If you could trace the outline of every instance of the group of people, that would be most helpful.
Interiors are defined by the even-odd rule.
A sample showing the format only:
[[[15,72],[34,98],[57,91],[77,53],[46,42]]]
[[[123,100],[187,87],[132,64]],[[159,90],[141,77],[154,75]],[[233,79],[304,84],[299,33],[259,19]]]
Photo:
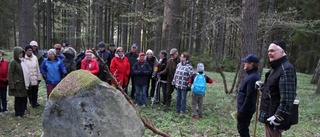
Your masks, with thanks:
[[[37,49],[38,45],[36,41],[32,41],[23,49],[20,47],[15,47],[13,51],[13,59],[9,62],[2,58],[3,53],[0,50],[0,95],[1,99],[0,112],[5,113],[8,111],[7,106],[7,87],[9,84],[9,95],[15,97],[14,102],[15,115],[18,117],[24,116],[27,108],[27,96],[31,105],[34,109],[40,105],[37,101],[39,84],[43,78],[45,81],[48,97],[56,85],[69,73],[77,69],[77,62],[81,62],[80,69],[87,70],[109,84],[114,84],[110,79],[104,70],[108,67],[110,71],[117,81],[123,88],[128,95],[128,83],[131,80],[132,87],[130,97],[135,100],[135,106],[146,106],[149,95],[151,100],[164,104],[167,111],[170,107],[172,98],[172,93],[176,88],[176,112],[182,114],[186,112],[186,95],[191,89],[192,99],[191,103],[192,109],[191,118],[196,119],[203,117],[203,99],[205,95],[206,83],[213,83],[213,80],[204,74],[204,66],[201,62],[197,64],[197,73],[194,73],[193,68],[189,61],[190,53],[184,52],[179,56],[177,48],[172,48],[169,53],[170,57],[168,57],[166,50],[161,50],[159,54],[159,61],[150,48],[145,52],[138,52],[138,47],[135,43],[131,46],[130,51],[126,53],[122,47],[117,47],[112,42],[107,49],[104,41],[98,44],[99,50],[97,50],[98,55],[104,60],[105,64],[95,59],[92,50],[87,50],[84,52],[85,58],[76,59],[77,52],[70,46],[63,47],[59,44],[55,44],[53,49],[48,50],[48,58],[43,58]],[[244,68],[247,74],[239,87],[237,97],[237,128],[241,137],[245,137],[250,136],[249,129],[250,121],[256,110],[256,106],[258,90],[262,91],[260,110],[259,121],[265,124],[265,136],[269,137],[280,136],[283,131],[290,128],[290,121],[291,109],[296,96],[296,74],[293,65],[288,62],[286,55],[286,43],[283,41],[276,41],[271,43],[268,49],[269,64],[271,68],[266,74],[263,84],[259,79],[258,66],[259,60],[258,55],[250,54],[245,58],[243,58]],[[162,88],[162,98],[160,95]]]
[[[288,60],[286,54],[286,45],[285,41],[281,40],[279,41],[275,41],[270,44],[268,49],[269,65],[272,68],[265,74],[265,78],[264,82],[260,82],[260,77],[258,71],[258,64],[260,61],[257,55],[250,54],[245,58],[241,59],[244,65],[244,69],[247,74],[244,78],[238,90],[237,99],[237,126],[238,132],[241,137],[250,137],[249,130],[249,126],[253,115],[256,111],[256,104],[259,98],[259,89],[261,92],[261,102],[259,115],[258,120],[264,124],[265,129],[264,136],[267,137],[281,137],[284,130],[288,130],[293,124],[297,124],[297,120],[296,122],[293,113],[292,115],[294,102],[296,98],[296,93],[297,79],[295,70],[292,64]]]

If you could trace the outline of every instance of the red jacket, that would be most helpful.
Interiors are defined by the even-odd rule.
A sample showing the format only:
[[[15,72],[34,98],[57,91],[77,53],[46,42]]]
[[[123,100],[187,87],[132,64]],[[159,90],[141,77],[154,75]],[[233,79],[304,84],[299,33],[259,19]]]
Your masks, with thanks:
[[[129,81],[129,77],[128,79],[130,72],[130,64],[127,57],[124,56],[122,60],[118,57],[114,57],[111,61],[110,68],[111,73],[115,76],[116,80],[119,82],[120,86],[124,85],[127,86]],[[114,84],[113,82],[112,84]]]
[[[97,75],[99,72],[99,66],[97,60],[93,58],[88,62],[88,61],[85,57],[81,62],[81,69],[84,70],[88,70],[93,74],[97,76]]]
[[[1,69],[0,74],[0,87],[3,88],[7,87],[8,85],[8,62],[4,59],[3,58],[0,62],[0,71]]]

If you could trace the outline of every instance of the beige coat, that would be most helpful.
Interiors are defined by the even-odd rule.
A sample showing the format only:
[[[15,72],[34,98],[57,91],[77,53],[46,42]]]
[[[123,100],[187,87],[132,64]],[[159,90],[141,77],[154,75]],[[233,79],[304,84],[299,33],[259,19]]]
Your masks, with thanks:
[[[27,65],[29,69],[30,83],[31,86],[34,86],[38,84],[38,80],[41,80],[41,75],[40,71],[37,57],[36,57],[33,53],[31,57],[27,57],[29,56],[25,55],[25,62]]]

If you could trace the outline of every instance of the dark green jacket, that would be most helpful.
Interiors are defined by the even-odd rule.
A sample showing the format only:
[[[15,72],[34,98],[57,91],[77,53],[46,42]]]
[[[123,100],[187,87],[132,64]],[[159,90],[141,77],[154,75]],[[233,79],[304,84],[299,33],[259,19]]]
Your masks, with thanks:
[[[20,47],[15,47],[13,53],[14,58],[10,61],[8,75],[9,90],[9,94],[10,96],[21,97],[27,97],[27,90],[25,86],[23,73],[21,65],[21,62],[19,58],[18,59],[18,54],[21,52],[25,53],[24,52],[24,50]]]

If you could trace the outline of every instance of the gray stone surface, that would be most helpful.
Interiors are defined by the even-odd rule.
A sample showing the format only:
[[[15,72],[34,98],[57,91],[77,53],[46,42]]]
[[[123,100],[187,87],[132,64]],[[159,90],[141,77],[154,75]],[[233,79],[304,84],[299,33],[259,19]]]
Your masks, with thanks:
[[[122,93],[114,88],[105,83],[98,80],[94,76],[83,71],[77,72],[77,71],[69,74],[54,90],[46,104],[43,116],[43,137],[95,137],[99,136],[104,137],[139,137],[143,136],[145,128],[142,122],[136,113],[134,109],[126,100]],[[85,81],[90,84],[81,84],[81,82]],[[86,78],[80,73],[85,73]],[[91,83],[90,80],[96,81]],[[74,86],[80,86],[81,87],[71,87]],[[78,90],[71,90],[76,89]]]

